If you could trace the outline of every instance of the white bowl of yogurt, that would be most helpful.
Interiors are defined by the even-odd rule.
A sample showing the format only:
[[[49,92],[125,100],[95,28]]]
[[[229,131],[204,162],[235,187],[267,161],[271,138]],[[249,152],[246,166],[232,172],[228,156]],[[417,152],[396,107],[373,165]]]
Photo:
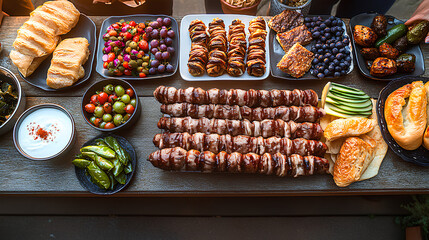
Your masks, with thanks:
[[[15,125],[13,133],[13,140],[16,148],[23,156],[32,160],[47,160],[59,157],[68,152],[73,146],[75,139],[75,124],[72,115],[64,108],[55,104],[40,104],[27,109],[20,117]]]

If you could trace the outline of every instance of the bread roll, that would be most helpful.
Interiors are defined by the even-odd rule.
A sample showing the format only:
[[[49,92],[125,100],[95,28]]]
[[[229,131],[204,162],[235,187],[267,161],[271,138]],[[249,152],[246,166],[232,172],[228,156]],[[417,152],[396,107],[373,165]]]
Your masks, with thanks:
[[[423,139],[423,146],[427,149],[429,150],[429,122],[427,119],[427,124]],[[429,99],[429,81],[425,83],[424,86],[426,93],[427,99]],[[429,116],[429,106],[426,106],[426,112],[428,118]]]
[[[26,77],[32,74],[37,68],[49,55],[47,55],[40,57],[33,57],[26,55],[14,50],[13,49],[10,53],[10,57],[13,62],[24,77]]]
[[[341,187],[345,187],[356,181],[359,181],[360,178],[373,159],[373,151],[376,144],[375,141],[367,137],[365,141],[360,138],[356,137],[351,137],[346,139],[342,146],[339,154],[337,159],[336,159],[333,172],[334,180],[337,186]]]
[[[391,93],[386,100],[384,114],[388,129],[390,133],[397,143],[403,148],[407,150],[415,150],[422,144],[423,136],[426,127],[427,119],[426,107],[427,101],[426,92],[422,81],[417,81],[410,84],[405,85]]]
[[[325,138],[329,141],[333,141],[340,138],[345,137],[358,136],[370,132],[374,127],[377,123],[375,119],[370,119],[362,117],[354,117],[350,118],[342,119],[337,119],[333,121],[328,124],[324,131]]]

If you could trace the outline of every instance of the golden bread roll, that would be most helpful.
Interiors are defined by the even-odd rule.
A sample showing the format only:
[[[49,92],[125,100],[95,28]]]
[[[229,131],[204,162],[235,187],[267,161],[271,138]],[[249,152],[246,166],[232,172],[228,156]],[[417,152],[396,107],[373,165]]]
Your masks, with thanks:
[[[24,77],[26,77],[32,74],[37,68],[49,55],[46,55],[42,57],[33,57],[26,55],[14,50],[13,49],[10,53],[10,57],[11,59],[17,67],[18,69]]]
[[[332,141],[344,137],[358,136],[367,133],[371,131],[377,123],[375,119],[370,119],[362,117],[353,117],[351,118],[341,119],[337,119],[329,123],[326,127],[324,131],[324,135],[327,140]]]
[[[427,149],[429,149],[429,121],[427,121],[427,124],[423,139],[423,146]],[[429,81],[425,83],[424,86],[426,93],[427,99],[429,99]],[[429,106],[426,106],[426,110],[427,118],[429,115]]]
[[[388,97],[385,103],[385,108],[384,112],[385,118],[389,132],[398,144],[403,148],[407,150],[415,150],[422,144],[423,136],[426,127],[427,119],[426,107],[427,103],[426,91],[422,81],[417,81],[410,84],[405,85],[391,93]]]
[[[51,65],[48,70],[47,79],[47,84],[49,87],[57,89],[67,87],[72,85],[78,80],[84,76],[85,72],[82,66],[87,60],[89,55],[89,44],[87,38],[69,38],[64,40],[58,45],[53,54],[53,57],[51,61]]]
[[[339,154],[335,162],[333,172],[334,180],[337,186],[341,187],[345,187],[356,181],[359,181],[363,173],[372,161],[373,157],[373,152],[376,142],[368,137],[365,141],[360,138],[356,137],[351,137],[346,139],[342,146]]]

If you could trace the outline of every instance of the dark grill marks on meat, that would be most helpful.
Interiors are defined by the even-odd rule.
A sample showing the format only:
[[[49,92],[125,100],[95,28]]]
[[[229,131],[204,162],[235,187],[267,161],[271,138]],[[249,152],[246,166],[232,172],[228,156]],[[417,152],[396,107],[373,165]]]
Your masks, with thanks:
[[[293,139],[274,137],[267,138],[259,137],[253,137],[241,135],[237,136],[213,134],[195,133],[196,134],[182,133],[164,133],[155,135],[153,142],[155,146],[161,149],[166,148],[180,147],[189,150],[193,149],[201,151],[210,151],[214,153],[218,153],[222,151],[229,153],[237,152],[242,154],[251,153],[261,154],[268,153],[272,154],[279,153],[289,156],[293,154],[297,154],[303,156],[311,155],[318,156],[323,156],[327,150],[327,146],[322,142],[313,140],[309,140],[301,138]]]
[[[209,118],[230,119],[235,120],[242,120],[246,119],[250,121],[261,121],[267,119],[280,119],[284,121],[305,122],[315,122],[326,114],[323,109],[314,107],[309,105],[298,107],[294,106],[288,107],[283,106],[262,108],[252,108],[245,106],[241,107],[237,105],[232,106],[211,104],[207,105],[200,105],[185,103],[177,103],[175,104],[161,105],[161,113],[168,114],[173,117],[184,117],[189,116],[193,118],[200,118],[204,117]]]
[[[278,33],[280,33],[288,31],[303,24],[304,22],[304,18],[302,14],[296,11],[290,10],[284,10],[284,11],[277,15],[271,18],[268,24],[270,28]]]
[[[253,153],[241,154],[236,152],[229,154],[223,151],[217,154],[209,151],[201,152],[197,150],[187,150],[177,147],[162,149],[151,153],[148,160],[156,167],[164,170],[183,171],[220,172],[243,173],[274,175],[282,177],[289,176],[294,177],[328,173],[329,163],[326,159],[314,156],[305,156],[295,155],[287,156],[279,153],[271,154],[267,153],[260,155]]]
[[[274,89],[269,91],[265,90],[255,90],[251,89],[247,91],[240,89],[220,90],[216,88],[210,89],[206,91],[200,88],[191,87],[184,89],[178,89],[171,87],[159,86],[154,92],[154,96],[160,103],[167,104],[181,103],[204,104],[221,104],[254,107],[296,106],[301,106],[308,105],[317,106],[318,102],[318,96],[316,92],[310,89],[306,90],[301,90],[297,89],[293,90],[278,90]]]
[[[196,20],[192,21],[189,27],[189,32],[191,40],[191,50],[189,54],[188,65],[188,70],[191,75],[196,76],[202,76],[205,72],[205,67],[208,60],[208,51],[207,47],[208,37],[205,24],[200,20]]]
[[[265,53],[265,41],[267,33],[266,28],[265,20],[261,17],[256,17],[250,21],[248,29],[250,34],[249,37],[249,46],[247,54],[247,71],[249,75],[259,77],[265,74],[266,69],[265,64],[266,64]]]
[[[313,140],[319,140],[323,134],[323,130],[319,124],[306,122],[302,123],[296,123],[292,121],[286,122],[280,119],[274,120],[251,121],[245,120],[210,119],[204,118],[194,119],[190,117],[181,118],[171,117],[173,118],[163,117],[158,121],[158,128],[166,130],[170,132],[185,132],[192,134],[199,132],[207,134],[218,134],[222,135],[227,134],[234,136],[243,135],[255,137],[262,137],[266,138],[275,136],[276,137],[285,137],[290,139],[301,138]]]
[[[219,18],[215,18],[210,24],[209,22],[209,27],[208,31],[210,36],[210,39],[208,44],[209,50],[209,56],[207,66],[206,65],[207,70],[207,74],[212,77],[215,77],[223,75],[226,69],[227,59],[227,53],[226,55],[227,47],[227,39],[225,27],[223,20]]]

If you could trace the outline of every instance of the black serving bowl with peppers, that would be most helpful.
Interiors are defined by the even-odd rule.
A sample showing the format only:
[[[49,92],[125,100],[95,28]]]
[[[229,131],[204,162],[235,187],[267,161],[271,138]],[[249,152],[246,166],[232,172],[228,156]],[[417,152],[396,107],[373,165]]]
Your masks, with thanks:
[[[141,110],[141,105],[136,91],[132,85],[125,81],[120,79],[106,79],[93,84],[89,87],[82,98],[81,107],[82,114],[86,122],[94,128],[100,131],[105,132],[117,132],[128,128],[135,124],[138,120],[140,116]],[[97,105],[103,107],[105,103],[110,103],[112,108],[116,102],[120,101],[122,95],[118,96],[115,91],[109,95],[107,101],[99,101],[94,99],[94,95],[98,95],[99,93],[104,92],[103,88],[108,85],[112,85],[113,87],[120,86],[124,89],[130,89],[133,93],[132,99],[136,98],[135,99],[135,103],[134,110],[126,120],[122,119],[121,124],[118,125],[114,124],[114,116],[112,116],[111,121],[106,121],[111,123],[109,128],[103,128],[107,125],[106,123],[102,128],[100,124],[94,123],[94,114],[87,111],[88,110],[87,105],[91,103],[92,104]],[[125,116],[127,112],[120,114]],[[111,110],[111,115],[113,114],[113,110]],[[103,119],[103,117],[95,117],[99,118]],[[111,126],[113,123],[114,127]],[[104,117],[104,111],[103,114]]]

